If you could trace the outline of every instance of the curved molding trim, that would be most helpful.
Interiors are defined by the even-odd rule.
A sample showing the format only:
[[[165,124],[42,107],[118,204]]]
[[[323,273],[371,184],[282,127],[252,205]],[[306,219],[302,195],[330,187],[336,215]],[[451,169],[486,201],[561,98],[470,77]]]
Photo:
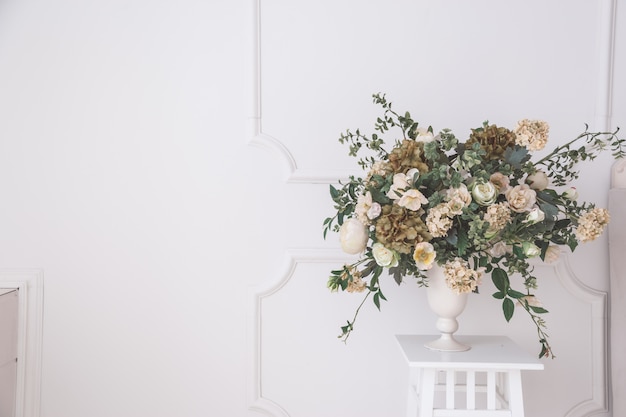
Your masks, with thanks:
[[[608,412],[608,377],[607,366],[608,362],[607,325],[608,316],[607,311],[607,293],[590,288],[579,280],[573,271],[569,263],[568,258],[564,256],[555,266],[556,273],[561,283],[567,291],[579,300],[591,305],[591,333],[590,337],[591,349],[591,362],[592,376],[591,387],[592,395],[590,399],[582,401],[573,407],[566,413],[565,417],[586,417],[601,412]]]
[[[260,285],[250,288],[248,292],[249,320],[247,333],[248,337],[247,345],[249,350],[248,356],[249,360],[248,367],[249,372],[248,393],[249,409],[275,417],[289,417],[289,413],[281,406],[275,402],[263,396],[261,355],[262,347],[262,305],[263,299],[272,295],[281,290],[292,278],[298,264],[303,263],[324,263],[343,262],[349,258],[339,250],[307,249],[293,249],[288,251],[284,261],[278,273],[271,279]]]
[[[43,323],[43,272],[39,270],[0,270],[0,287],[19,290],[18,309],[18,363],[17,368],[16,417],[39,417],[40,411],[41,362]]]
[[[626,158],[615,161],[612,167],[611,182],[611,188],[626,188]]]
[[[261,29],[260,0],[249,0],[250,9],[248,65],[249,71],[246,86],[248,97],[247,140],[249,145],[268,149],[276,151],[282,158],[285,162],[286,168],[290,176],[298,169],[295,160],[287,148],[287,147],[275,138],[262,132],[261,104]]]
[[[262,92],[261,79],[261,0],[249,0],[249,49],[247,54],[249,71],[247,75],[246,89],[248,97],[247,138],[249,145],[276,151],[282,158],[287,172],[286,183],[336,183],[338,178],[342,180],[347,179],[352,172],[343,169],[337,176],[331,176],[327,170],[317,170],[303,171],[298,168],[296,160],[287,147],[279,140],[263,132],[262,127],[262,115],[261,96]],[[616,0],[602,0],[599,5],[597,41],[596,47],[597,65],[597,84],[595,114],[595,125],[597,130],[610,131],[612,120],[612,106],[616,5]]]

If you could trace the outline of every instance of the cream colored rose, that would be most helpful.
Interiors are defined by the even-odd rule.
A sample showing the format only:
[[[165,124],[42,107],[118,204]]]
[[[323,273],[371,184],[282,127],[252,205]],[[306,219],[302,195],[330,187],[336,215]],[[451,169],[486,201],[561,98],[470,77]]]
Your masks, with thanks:
[[[542,190],[546,189],[549,183],[549,180],[545,172],[538,170],[533,174],[526,177],[526,182],[532,189],[537,190]]]
[[[417,268],[421,270],[428,270],[432,268],[436,255],[433,245],[427,242],[421,242],[416,245],[413,255],[413,259],[415,260]]]
[[[376,262],[379,266],[386,267],[393,267],[397,266],[399,262],[399,258],[398,253],[394,251],[387,248],[382,244],[377,242],[372,247],[372,254]]]
[[[398,173],[393,176],[393,182],[387,194],[387,197],[393,200],[397,200],[400,199],[406,189],[411,188],[407,180],[407,176],[402,173]]]
[[[462,214],[462,209],[466,206],[464,202],[460,198],[456,197],[452,198],[454,199],[450,199],[447,203],[447,206],[449,210],[450,215],[454,216]]]
[[[345,221],[340,228],[339,234],[341,246],[343,251],[349,254],[357,254],[362,252],[365,250],[368,238],[367,228],[357,219],[352,218]]]
[[[505,193],[506,198],[509,204],[510,209],[519,213],[531,211],[536,203],[536,192],[530,188],[527,184],[522,184],[511,188]]]
[[[498,190],[495,185],[491,182],[487,181],[478,181],[472,188],[472,196],[474,200],[478,204],[482,206],[488,206],[492,204],[496,201],[498,194]]]
[[[472,196],[465,184],[460,184],[459,188],[451,188],[446,191],[446,200],[450,201],[457,198],[464,203],[465,206],[469,206],[472,200]]]
[[[423,204],[427,204],[428,200],[421,192],[415,189],[411,189],[406,191],[398,201],[397,204],[410,210],[415,211],[419,210]]]

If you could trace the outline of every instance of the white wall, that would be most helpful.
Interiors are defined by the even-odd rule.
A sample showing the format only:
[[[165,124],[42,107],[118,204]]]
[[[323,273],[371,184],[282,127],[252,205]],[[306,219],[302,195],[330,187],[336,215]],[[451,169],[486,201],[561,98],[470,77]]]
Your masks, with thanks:
[[[339,325],[353,309],[355,300],[326,293],[326,275],[342,258],[335,240],[322,241],[321,221],[333,211],[327,192],[329,180],[357,168],[335,139],[344,128],[370,127],[376,113],[369,94],[386,91],[398,109],[408,109],[423,122],[464,132],[486,120],[509,126],[522,116],[549,120],[555,145],[579,133],[585,122],[598,126],[598,92],[602,86],[597,64],[603,1],[533,1],[307,1],[260,0],[259,33],[254,28],[255,0],[169,1],[4,0],[0,8],[0,268],[42,268],[44,275],[44,317],[41,398],[41,417],[230,416],[260,415],[303,417],[403,416],[405,371],[394,333],[435,331],[418,289],[389,283],[382,314],[369,305],[363,312],[362,323],[346,347],[335,340]],[[556,360],[547,362],[544,373],[525,376],[529,416],[577,416],[603,412],[602,370],[596,363],[605,353],[592,351],[592,304],[564,291],[554,269],[543,270]],[[530,324],[521,318],[507,327],[486,292],[468,308],[461,325],[466,333],[507,334],[532,352],[538,347]],[[567,258],[576,279],[601,293],[608,290],[607,242],[601,238]],[[605,160],[586,167],[578,187],[582,198],[606,205],[610,169]],[[624,76],[615,72],[615,124],[623,124]],[[623,67],[624,13],[618,8],[616,62]],[[255,41],[260,41],[260,64],[254,67]]]

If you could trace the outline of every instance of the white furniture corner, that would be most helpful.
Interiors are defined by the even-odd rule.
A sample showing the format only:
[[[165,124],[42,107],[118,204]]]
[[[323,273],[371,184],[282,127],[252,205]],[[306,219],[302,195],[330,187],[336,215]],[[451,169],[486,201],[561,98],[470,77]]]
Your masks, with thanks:
[[[526,370],[543,370],[544,366],[539,360],[523,350],[505,336],[456,336],[460,342],[473,346],[470,350],[463,352],[438,352],[423,347],[425,343],[438,337],[433,335],[397,335],[396,337],[409,367],[409,391],[407,401],[407,417],[505,417],[524,417],[524,412],[521,371]]]

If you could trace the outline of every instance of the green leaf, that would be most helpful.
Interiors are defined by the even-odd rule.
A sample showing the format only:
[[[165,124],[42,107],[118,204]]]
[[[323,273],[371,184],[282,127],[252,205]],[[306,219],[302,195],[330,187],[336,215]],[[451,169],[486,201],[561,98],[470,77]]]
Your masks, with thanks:
[[[551,204],[547,203],[539,203],[539,205],[541,209],[544,213],[547,219],[556,219],[559,213],[559,211],[557,207]]]
[[[499,268],[494,268],[491,274],[492,280],[497,289],[502,293],[506,293],[509,288],[509,279],[507,273],[503,269]]]
[[[334,200],[339,196],[339,192],[331,183],[330,188],[330,194],[333,200]]]
[[[506,295],[505,293],[500,291],[493,294],[492,296],[497,299],[503,299]]]
[[[467,235],[467,231],[462,228],[458,230],[458,234],[457,235],[458,239],[457,243],[458,255],[462,257],[466,253],[468,245],[469,245],[469,240]]]
[[[374,303],[379,311],[380,311],[380,296],[378,292],[376,294],[375,292],[373,299]]]
[[[548,313],[548,310],[545,309],[541,307],[531,306],[529,304],[529,308],[534,312],[538,314],[541,314]]]
[[[508,323],[509,322],[513,315],[515,307],[513,301],[509,298],[505,298],[502,305],[504,316]]]
[[[509,288],[507,292],[507,295],[512,298],[517,299],[523,298],[523,297],[527,295],[525,294]]]
[[[505,162],[511,164],[512,167],[516,169],[520,169],[523,163],[527,161],[530,157],[528,150],[524,147],[523,147],[517,145],[513,148],[507,148],[504,154],[504,158]]]

